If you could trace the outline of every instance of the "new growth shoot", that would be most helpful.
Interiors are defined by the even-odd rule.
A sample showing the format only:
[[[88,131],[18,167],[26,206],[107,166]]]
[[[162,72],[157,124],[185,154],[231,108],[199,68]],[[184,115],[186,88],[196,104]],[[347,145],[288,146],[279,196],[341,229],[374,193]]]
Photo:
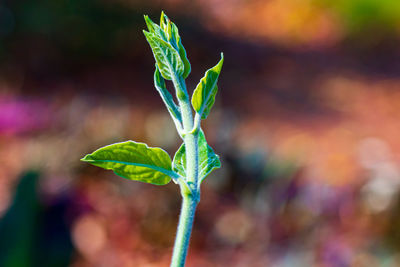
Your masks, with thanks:
[[[177,131],[183,142],[172,160],[166,151],[160,148],[150,147],[143,143],[129,141],[108,145],[97,150],[81,159],[83,161],[108,170],[113,170],[115,174],[127,179],[159,185],[165,185],[172,180],[179,186],[182,197],[182,205],[172,258],[170,267],[183,267],[185,263],[196,207],[200,199],[200,185],[210,172],[221,166],[219,158],[207,143],[204,133],[201,128],[201,121],[207,118],[214,103],[217,90],[217,82],[223,63],[223,53],[218,64],[208,70],[198,84],[190,98],[186,87],[185,80],[191,72],[191,66],[176,25],[162,12],[159,25],[153,22],[148,16],[144,16],[148,30],[143,32],[152,50],[155,60],[154,84],[162,99],[176,127]],[[165,80],[172,80],[177,101],[172,97],[171,93],[167,90]]]

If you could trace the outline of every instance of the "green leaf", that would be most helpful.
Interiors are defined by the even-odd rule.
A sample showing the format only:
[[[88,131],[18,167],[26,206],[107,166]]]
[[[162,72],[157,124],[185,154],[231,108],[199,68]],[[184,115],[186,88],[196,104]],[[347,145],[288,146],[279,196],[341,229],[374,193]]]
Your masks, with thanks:
[[[165,41],[158,37],[154,33],[143,31],[147,40],[150,45],[157,64],[161,73],[164,78],[171,81],[174,74],[181,75],[184,73],[184,65],[177,50],[172,47],[171,44]]]
[[[213,170],[221,167],[221,163],[219,159],[219,156],[215,154],[213,150],[207,143],[204,134],[202,130],[200,130],[198,138],[199,160],[199,184],[203,181],[205,177],[209,175]],[[174,157],[172,166],[173,170],[181,176],[186,178],[186,149],[183,143],[176,153]]]
[[[161,29],[165,32],[167,32],[167,27],[169,19],[165,13],[164,12],[164,11],[161,12],[160,21],[160,25]]]
[[[165,41],[169,40],[168,39],[165,33],[161,27],[155,23],[146,15],[144,17],[149,32],[152,33],[159,38]]]
[[[201,117],[201,119],[206,119],[215,101],[215,96],[218,90],[217,85],[218,78],[223,64],[224,58],[221,52],[221,59],[216,66],[206,71],[205,76],[201,79],[194,92],[192,98],[192,105],[195,110]]]
[[[154,83],[156,88],[164,102],[169,112],[173,119],[178,121],[178,123],[182,121],[180,109],[175,103],[172,96],[168,90],[167,90],[165,82],[159,70],[157,65],[156,64],[156,69],[154,75]]]
[[[155,148],[149,147],[145,144],[132,141],[127,141],[125,142],[117,143],[103,147],[97,150],[81,159],[83,161],[108,170],[113,170],[118,175],[124,178],[159,185],[163,185],[169,183],[172,178],[178,178],[178,175],[171,170],[171,160],[168,154],[160,148]]]
[[[144,16],[148,29],[148,31],[172,46],[178,53],[183,65],[184,70],[183,70],[182,78],[187,78],[191,70],[191,66],[187,57],[186,51],[182,43],[178,30],[177,26],[170,20],[163,11],[160,18],[160,25],[155,24],[148,16]]]
[[[186,79],[190,73],[191,71],[191,66],[189,61],[187,57],[186,51],[183,45],[180,37],[179,34],[177,26],[173,23],[172,22],[171,31],[175,45],[178,49],[180,57],[184,65],[184,72],[182,76]]]
[[[173,161],[172,166],[173,171],[177,173],[181,176],[187,178],[186,171],[186,165],[187,167],[186,158],[186,150],[184,142],[180,147],[175,154]]]

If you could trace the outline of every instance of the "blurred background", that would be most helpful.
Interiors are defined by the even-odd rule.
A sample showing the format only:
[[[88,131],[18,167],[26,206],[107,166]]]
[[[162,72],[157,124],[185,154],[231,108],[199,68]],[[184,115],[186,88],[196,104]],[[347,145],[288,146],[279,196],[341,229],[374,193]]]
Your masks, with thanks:
[[[400,0],[171,0],[165,1],[113,0],[3,0],[0,6],[0,267],[51,266],[157,267],[169,265],[180,206],[179,190],[173,183],[161,187],[125,180],[111,173],[78,161],[82,156],[101,146],[130,139],[165,148],[172,156],[181,142],[153,84],[154,59],[142,33],[144,13],[157,22],[162,9],[177,24],[192,65],[192,73],[186,81],[190,92],[206,70],[217,63],[222,50],[225,54],[225,62],[220,79],[216,105],[204,125],[209,142],[221,157],[223,167],[208,177],[202,187],[202,198],[197,212],[187,267],[260,267],[264,266],[293,267],[400,266]]]

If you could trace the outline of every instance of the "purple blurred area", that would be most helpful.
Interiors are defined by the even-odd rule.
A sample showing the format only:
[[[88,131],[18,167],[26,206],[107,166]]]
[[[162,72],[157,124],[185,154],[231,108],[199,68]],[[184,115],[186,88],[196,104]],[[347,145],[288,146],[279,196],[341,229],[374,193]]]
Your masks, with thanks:
[[[154,59],[142,33],[145,26],[142,14],[148,14],[155,22],[163,9],[178,26],[193,69],[187,83],[190,93],[206,70],[216,64],[223,50],[225,57],[216,103],[203,125],[209,142],[221,157],[222,167],[207,178],[203,184],[187,263],[187,267],[259,267],[263,266],[284,267],[400,266],[400,41],[400,3],[396,0],[267,0],[145,1],[47,0],[33,1],[5,1],[0,3],[0,196],[0,266],[73,266],[142,267],[169,266],[180,205],[179,190],[174,183],[161,187],[125,180],[110,172],[79,162],[80,158],[98,148],[114,142],[134,140],[165,148],[172,157],[181,142],[153,84]]]

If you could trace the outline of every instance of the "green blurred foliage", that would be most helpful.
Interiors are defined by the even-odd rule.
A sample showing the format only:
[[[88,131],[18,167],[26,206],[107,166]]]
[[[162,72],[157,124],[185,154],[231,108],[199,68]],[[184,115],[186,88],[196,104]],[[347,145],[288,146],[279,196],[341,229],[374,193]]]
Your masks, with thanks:
[[[30,266],[35,267],[68,266],[71,257],[72,249],[72,245],[69,236],[69,230],[60,219],[64,211],[61,206],[57,206],[53,209],[44,207],[39,196],[38,188],[39,174],[35,172],[27,172],[21,176],[11,207],[0,221],[0,266],[5,267],[25,267]]]
[[[35,237],[35,229],[37,228],[38,214],[40,209],[36,191],[36,186],[38,179],[38,175],[35,173],[28,173],[22,177],[22,179],[15,195],[14,202],[6,214],[1,221],[0,226],[0,236],[2,237],[0,240],[0,265],[6,267],[29,266],[29,263],[33,262],[34,256],[32,242]]]
[[[358,38],[362,36],[367,36],[371,39],[380,39],[386,36],[397,36],[400,31],[400,1],[394,0],[342,0],[332,1],[322,0],[322,2],[331,8],[336,13],[340,20],[344,25],[344,30],[346,31],[350,38]]]
[[[283,265],[290,266],[387,266],[378,264],[390,260],[398,265],[399,233],[398,173],[400,80],[398,40],[400,30],[400,2],[396,0],[270,0],[258,5],[237,5],[247,9],[248,16],[237,16],[235,6],[227,1],[221,1],[211,9],[207,3],[202,5],[207,11],[183,7],[172,16],[182,28],[186,47],[194,64],[192,89],[203,74],[203,68],[214,63],[215,57],[209,57],[207,52],[219,47],[234,61],[226,61],[224,68],[222,97],[208,123],[209,129],[217,129],[210,137],[223,157],[223,168],[206,182],[197,220],[192,249],[193,266],[235,265],[241,262],[243,266]],[[141,31],[144,27],[142,14],[158,17],[162,2],[148,1],[153,8],[145,11],[144,2],[128,1],[134,8],[117,1],[79,0],[5,0],[0,5],[0,85],[4,79],[12,99],[0,104],[0,125],[2,130],[0,156],[3,167],[1,178],[13,184],[22,177],[13,177],[40,161],[47,169],[44,173],[69,174],[58,182],[62,185],[71,179],[78,181],[69,191],[79,190],[73,198],[85,203],[90,196],[89,214],[82,214],[75,222],[91,218],[88,228],[96,227],[107,233],[104,247],[100,246],[96,257],[86,256],[86,246],[78,246],[81,237],[89,249],[97,245],[95,235],[80,235],[74,241],[76,253],[84,256],[71,259],[78,264],[98,266],[110,259],[127,259],[132,267],[168,263],[179,206],[174,186],[161,190],[126,181],[106,172],[99,172],[78,162],[79,156],[107,142],[134,139],[176,149],[174,129],[163,122],[169,119],[160,115],[162,105],[151,83],[152,58]],[[78,207],[53,206],[51,210],[41,202],[43,195],[36,195],[38,176],[31,173],[21,180],[9,210],[0,220],[0,266],[66,266],[70,260],[72,246],[69,235],[78,229],[74,224],[69,228],[61,220],[69,211],[80,212]],[[330,42],[336,49],[325,49],[323,45],[304,50],[299,44],[319,42],[337,31],[337,38]],[[234,36],[233,27],[244,23],[251,16],[262,22],[244,27]],[[251,27],[264,39],[256,43],[244,35]],[[245,228],[246,221],[250,222],[252,231],[244,234],[239,244],[231,241]],[[218,24],[203,26],[217,17],[233,28],[218,29]],[[0,192],[15,191],[1,181]],[[276,14],[268,30],[262,33],[272,14]],[[299,33],[306,39],[291,45]],[[391,257],[376,253],[376,248],[386,251]],[[307,30],[306,26],[314,23],[323,25]],[[388,200],[395,201],[394,206],[385,206]],[[236,223],[232,218],[242,218],[242,223]],[[367,166],[361,156],[372,162]],[[215,37],[220,29],[225,35]],[[130,266],[119,262],[113,266]],[[382,151],[389,155],[381,160]],[[365,265],[352,261],[365,260]]]

